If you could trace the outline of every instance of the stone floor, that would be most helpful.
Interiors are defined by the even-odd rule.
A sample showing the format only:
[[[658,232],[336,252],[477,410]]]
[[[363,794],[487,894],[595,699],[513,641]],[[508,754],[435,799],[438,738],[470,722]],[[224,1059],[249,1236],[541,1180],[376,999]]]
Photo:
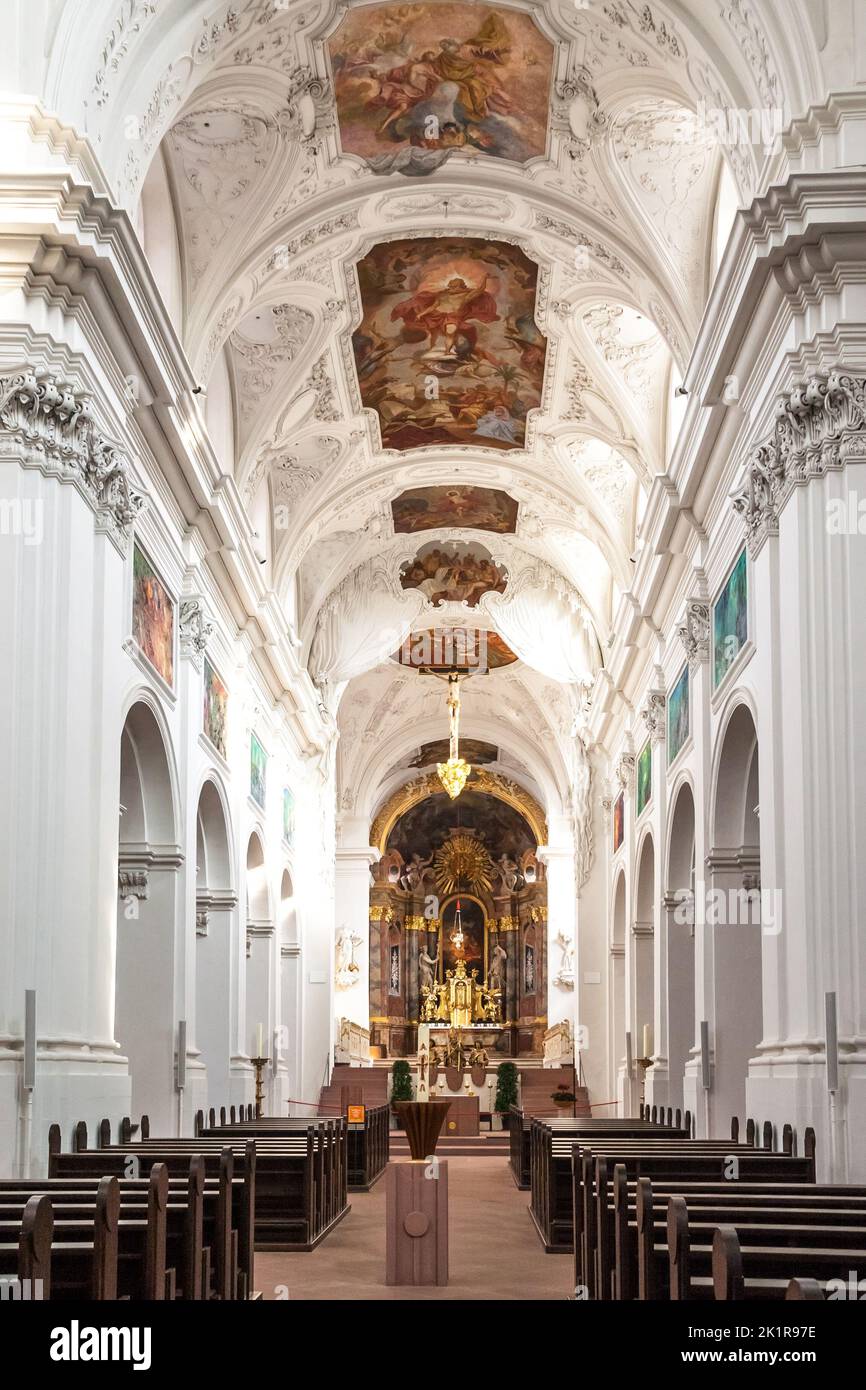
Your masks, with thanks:
[[[570,1255],[545,1255],[528,1213],[528,1193],[516,1189],[506,1158],[456,1157],[448,1159],[450,1216],[450,1284],[444,1288],[388,1288],[385,1284],[385,1177],[368,1193],[350,1193],[351,1211],[335,1231],[311,1254],[256,1254],[255,1284],[266,1299],[287,1298],[298,1300],[564,1300],[572,1294],[573,1264]]]

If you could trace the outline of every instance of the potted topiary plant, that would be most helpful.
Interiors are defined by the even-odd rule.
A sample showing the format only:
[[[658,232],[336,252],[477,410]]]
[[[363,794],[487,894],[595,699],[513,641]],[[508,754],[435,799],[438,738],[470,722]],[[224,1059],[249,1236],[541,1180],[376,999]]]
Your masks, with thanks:
[[[516,1065],[512,1062],[502,1062],[497,1069],[497,1086],[493,1110],[501,1116],[503,1129],[510,1129],[510,1113],[512,1106],[518,1105],[518,1078]]]
[[[568,1109],[573,1105],[576,1099],[575,1093],[564,1083],[560,1083],[556,1091],[552,1093],[551,1098],[556,1106],[561,1109]]]
[[[393,1061],[392,1070],[392,1084],[391,1099],[392,1113],[396,1113],[393,1108],[395,1102],[409,1101],[413,1100],[413,1094],[411,1072],[409,1062],[403,1059]]]

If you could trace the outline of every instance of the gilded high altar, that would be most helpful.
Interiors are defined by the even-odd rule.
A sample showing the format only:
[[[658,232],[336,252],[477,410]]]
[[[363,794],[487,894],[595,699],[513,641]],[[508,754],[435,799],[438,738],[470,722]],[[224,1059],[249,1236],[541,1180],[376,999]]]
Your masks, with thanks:
[[[499,989],[489,988],[479,983],[477,968],[467,974],[465,961],[460,959],[453,970],[447,970],[445,980],[422,990],[421,1019],[426,1022],[441,1021],[457,1027],[469,1026],[475,1022],[501,1023],[501,993]]]

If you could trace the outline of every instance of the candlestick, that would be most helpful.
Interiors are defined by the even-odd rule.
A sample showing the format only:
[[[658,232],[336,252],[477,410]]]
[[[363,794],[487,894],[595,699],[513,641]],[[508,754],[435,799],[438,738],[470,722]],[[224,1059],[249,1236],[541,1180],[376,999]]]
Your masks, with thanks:
[[[258,1055],[256,1058],[252,1059],[255,1070],[255,1118],[259,1119],[263,1117],[264,1086],[263,1077],[264,1068],[268,1063],[270,1059]]]

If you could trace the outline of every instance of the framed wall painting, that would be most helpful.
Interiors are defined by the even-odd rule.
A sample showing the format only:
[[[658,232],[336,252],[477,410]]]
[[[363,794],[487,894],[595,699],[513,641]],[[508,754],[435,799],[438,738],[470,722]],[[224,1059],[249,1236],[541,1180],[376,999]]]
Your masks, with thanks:
[[[174,687],[175,605],[166,587],[146,553],[136,541],[133,553],[132,635],[140,651],[170,689]]]
[[[203,665],[203,732],[223,758],[227,758],[227,718],[228,690],[206,656]]]
[[[250,742],[250,795],[254,802],[263,809],[265,808],[267,755],[255,733],[252,732]]]
[[[621,791],[613,806],[613,850],[615,854],[623,843],[624,835],[624,793]]]
[[[638,758],[637,767],[637,815],[639,816],[649,803],[652,793],[652,754],[651,743],[648,739]]]
[[[667,734],[668,764],[672,764],[687,740],[689,733],[689,668],[686,664],[669,695],[667,705]]]
[[[748,586],[747,553],[743,548],[713,606],[713,687],[718,688],[748,638]]]

